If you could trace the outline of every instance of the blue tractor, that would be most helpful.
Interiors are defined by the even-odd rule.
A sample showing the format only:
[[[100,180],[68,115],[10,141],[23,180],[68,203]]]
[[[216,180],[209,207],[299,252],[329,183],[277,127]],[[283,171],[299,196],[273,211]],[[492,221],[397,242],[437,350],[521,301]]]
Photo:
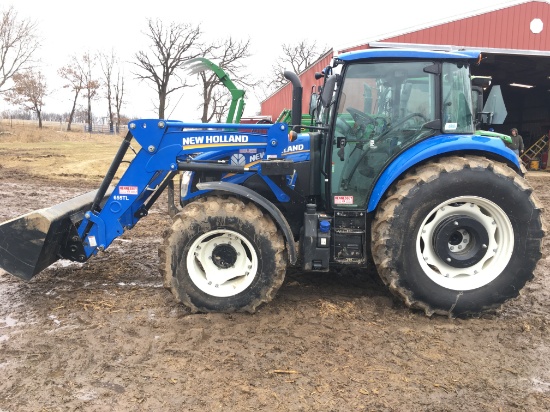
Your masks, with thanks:
[[[154,118],[129,122],[129,131],[98,190],[55,206],[0,224],[0,266],[12,274],[27,280],[60,258],[83,262],[110,246],[111,242],[142,219],[166,187],[174,220],[159,250],[161,275],[176,299],[195,312],[252,312],[275,296],[289,266],[320,272],[351,266],[360,269],[373,264],[387,287],[410,308],[423,310],[427,315],[466,316],[497,308],[508,299],[516,297],[531,277],[540,258],[545,229],[541,207],[525,179],[517,156],[505,146],[501,138],[476,134],[469,67],[482,60],[479,51],[442,52],[413,50],[375,49],[344,53],[315,77],[323,80],[323,87],[311,96],[308,125],[302,125],[302,87],[295,73],[284,73],[293,85],[292,122],[267,124],[194,124]],[[141,148],[119,181],[113,184],[113,178],[133,138]],[[179,191],[175,192],[173,181],[179,181]]]

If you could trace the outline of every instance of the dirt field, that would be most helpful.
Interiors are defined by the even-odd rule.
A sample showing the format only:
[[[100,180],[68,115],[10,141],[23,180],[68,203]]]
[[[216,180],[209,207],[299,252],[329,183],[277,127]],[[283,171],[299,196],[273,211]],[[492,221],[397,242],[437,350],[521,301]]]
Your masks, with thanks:
[[[292,269],[275,299],[255,314],[189,314],[163,287],[157,268],[157,249],[164,229],[170,222],[162,197],[150,214],[103,253],[83,265],[58,263],[27,283],[0,271],[0,411],[216,411],[547,411],[550,407],[550,290],[548,245],[535,277],[519,299],[506,303],[499,313],[466,320],[432,317],[413,312],[394,300],[373,271],[305,274]],[[0,148],[0,222],[38,208],[47,207],[97,187],[97,175],[92,179],[68,173],[38,176],[39,165],[30,142],[23,157],[24,148]],[[531,172],[527,177],[546,208],[546,220],[550,223],[550,172]],[[68,154],[40,149],[45,161],[61,164]]]

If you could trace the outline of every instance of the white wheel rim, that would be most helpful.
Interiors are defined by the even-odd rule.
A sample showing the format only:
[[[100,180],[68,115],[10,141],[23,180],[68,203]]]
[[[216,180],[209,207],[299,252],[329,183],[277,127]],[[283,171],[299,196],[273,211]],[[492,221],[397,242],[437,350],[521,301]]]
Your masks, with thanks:
[[[427,276],[438,285],[451,290],[473,290],[488,284],[499,276],[508,264],[512,255],[514,246],[514,233],[512,225],[507,215],[498,205],[484,198],[469,196],[463,196],[454,198],[440,204],[429,213],[422,223],[416,239],[416,251],[419,263]],[[462,216],[474,220],[482,226],[487,234],[488,244],[482,243],[482,257],[472,265],[465,267],[457,267],[449,265],[446,260],[451,259],[443,259],[434,247],[433,240],[437,232],[437,228],[445,222],[452,221],[453,216]],[[461,229],[456,232],[463,242],[458,246],[448,243],[449,249],[456,247],[469,248],[472,244],[472,238],[467,230]],[[461,251],[457,250],[449,253],[456,253]]]
[[[251,243],[242,235],[230,230],[214,230],[199,236],[190,247],[186,262],[189,275],[194,284],[202,291],[212,296],[219,297],[227,297],[235,295],[245,290],[253,281],[257,273],[258,265],[258,258],[255,250]],[[234,261],[230,267],[224,267],[214,262],[217,258],[216,251],[221,247],[228,248],[235,257]]]

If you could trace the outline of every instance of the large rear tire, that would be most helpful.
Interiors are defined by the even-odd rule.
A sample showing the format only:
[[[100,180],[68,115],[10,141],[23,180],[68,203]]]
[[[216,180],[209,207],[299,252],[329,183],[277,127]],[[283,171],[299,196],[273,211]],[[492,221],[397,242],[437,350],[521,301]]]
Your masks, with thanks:
[[[176,299],[195,312],[254,312],[261,304],[271,301],[284,280],[286,268],[286,252],[283,238],[273,221],[252,203],[246,203],[236,198],[210,197],[204,200],[193,202],[187,205],[174,218],[172,227],[167,231],[163,244],[159,249],[160,263],[160,270],[164,277],[164,286],[171,290]]]
[[[542,242],[545,232],[541,206],[524,179],[504,164],[476,156],[460,157],[453,156],[420,166],[394,184],[379,207],[372,228],[372,250],[378,273],[394,294],[402,299],[407,306],[423,310],[429,316],[435,313],[450,316],[461,316],[477,314],[498,307],[507,300],[518,296],[521,289],[533,276],[533,272],[542,254]]]

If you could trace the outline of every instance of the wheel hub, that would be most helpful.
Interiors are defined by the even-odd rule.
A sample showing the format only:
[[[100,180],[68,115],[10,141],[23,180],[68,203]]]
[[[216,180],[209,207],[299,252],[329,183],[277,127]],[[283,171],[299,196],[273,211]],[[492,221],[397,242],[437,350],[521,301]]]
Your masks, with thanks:
[[[454,215],[442,220],[435,229],[433,238],[433,248],[437,255],[450,266],[458,268],[466,268],[474,265],[481,261],[486,254],[489,241],[489,235],[485,227],[480,222],[469,216],[463,215]]]
[[[212,260],[215,265],[219,268],[225,269],[229,268],[233,266],[237,260],[237,252],[233,246],[229,244],[222,244],[216,245],[212,253]]]

